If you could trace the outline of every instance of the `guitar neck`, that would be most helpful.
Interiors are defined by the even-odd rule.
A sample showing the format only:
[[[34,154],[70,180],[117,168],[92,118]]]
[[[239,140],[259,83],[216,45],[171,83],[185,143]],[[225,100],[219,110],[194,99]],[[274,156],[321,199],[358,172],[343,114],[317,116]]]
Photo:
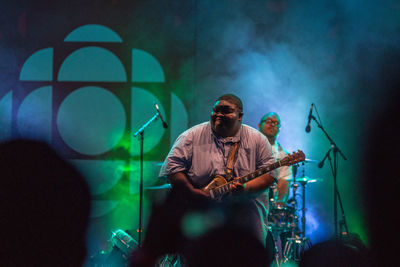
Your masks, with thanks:
[[[240,177],[236,180],[240,183],[243,184],[252,180],[266,173],[278,168],[282,166],[290,166],[294,164],[305,160],[305,154],[299,149],[297,153],[294,152],[292,156],[290,154],[281,160],[259,169],[251,173],[244,176]],[[227,193],[230,189],[230,185],[233,181],[229,182],[217,187],[210,190],[210,194],[213,199],[217,199]]]
[[[283,166],[282,161],[278,161],[276,162],[271,164],[267,166],[261,168],[251,173],[244,176],[238,178],[238,181],[243,184],[256,178],[266,173],[282,166]]]

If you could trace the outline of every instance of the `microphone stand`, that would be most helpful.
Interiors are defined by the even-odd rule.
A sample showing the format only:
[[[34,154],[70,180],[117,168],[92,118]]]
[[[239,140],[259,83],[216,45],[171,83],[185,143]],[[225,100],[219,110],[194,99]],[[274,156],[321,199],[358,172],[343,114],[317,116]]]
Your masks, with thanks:
[[[138,239],[138,246],[140,249],[141,245],[142,225],[142,209],[143,189],[143,152],[144,136],[144,132],[145,128],[159,117],[159,113],[158,112],[136,132],[134,133],[134,137],[135,137],[139,136],[140,146],[140,190],[139,211],[139,218]]]
[[[344,160],[348,160],[345,156],[325,130],[322,125],[318,122],[314,116],[311,116],[311,119],[314,120],[325,135],[331,144],[329,149],[324,158],[319,165],[320,168],[322,168],[324,162],[327,157],[330,163],[333,176],[334,186],[334,230],[335,240],[339,239],[337,221],[338,223],[337,214],[337,202],[339,201],[340,206],[342,215],[342,219],[340,223],[345,226],[347,232],[348,234],[348,230],[345,218],[344,211],[339,192],[337,186],[337,172],[338,164],[337,154],[340,154]],[[330,155],[331,151],[333,151],[333,165]]]

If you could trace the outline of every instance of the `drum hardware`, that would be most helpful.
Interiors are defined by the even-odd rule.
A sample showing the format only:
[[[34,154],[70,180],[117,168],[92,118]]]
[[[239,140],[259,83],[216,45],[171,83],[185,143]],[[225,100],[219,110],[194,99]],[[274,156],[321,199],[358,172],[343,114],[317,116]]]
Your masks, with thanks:
[[[271,253],[273,261],[272,259],[272,262],[278,266],[279,266],[280,258],[279,251],[276,238],[275,238],[273,233],[271,227],[268,227],[268,229],[266,241],[266,247],[271,249],[268,251]]]
[[[105,258],[104,263],[100,263],[100,262],[97,258],[95,266],[104,267],[129,267],[129,257],[135,250],[139,248],[138,243],[129,233],[120,229],[115,230],[117,231],[112,231],[110,242],[112,246],[112,250]],[[178,254],[166,254],[157,259],[155,267],[170,267],[179,266],[180,259]]]
[[[138,247],[138,243],[131,235],[128,230],[126,231],[120,229],[111,232],[111,236],[109,240],[111,247],[110,251],[101,251],[89,257],[88,262],[88,266],[99,267],[129,267],[129,258],[132,252],[134,252]]]
[[[286,263],[290,261],[291,260],[297,262],[299,262],[301,258],[300,257],[306,248],[310,248],[311,247],[311,243],[308,237],[301,237],[297,235],[295,237],[287,238],[283,252],[283,259],[282,263]]]
[[[310,248],[312,244],[310,240],[306,235],[306,203],[305,199],[306,193],[306,185],[309,183],[313,183],[322,180],[320,179],[314,179],[304,176],[304,168],[302,172],[302,177],[296,179],[294,176],[292,185],[293,191],[293,198],[295,199],[297,190],[299,186],[299,183],[302,187],[302,205],[301,209],[302,213],[302,218],[301,220],[302,224],[301,231],[299,231],[297,220],[291,228],[291,237],[286,239],[286,242],[283,251],[283,263],[290,261],[288,260],[300,261],[300,256],[306,248]],[[298,202],[294,201],[295,210],[297,210],[297,203]]]
[[[113,247],[117,247],[119,249],[127,256],[129,256],[134,250],[138,248],[138,242],[126,232],[120,229],[117,230],[112,232],[112,235],[110,239],[111,243]]]
[[[296,218],[295,213],[295,208],[292,206],[288,205],[284,203],[276,202],[275,202],[270,205],[269,222],[269,226],[273,232],[283,232],[287,231],[292,227],[295,222]]]
[[[323,181],[323,179],[313,178],[309,178],[311,177],[304,176],[304,177],[294,179],[301,184],[305,183],[305,184],[317,182]],[[295,180],[293,179],[286,179],[287,181],[292,182]]]
[[[275,256],[276,260],[275,266],[293,261],[297,262],[300,261],[300,256],[306,248],[310,248],[312,245],[310,240],[306,235],[306,203],[305,199],[306,193],[306,185],[310,183],[320,182],[323,179],[312,178],[305,176],[303,168],[301,178],[296,178],[297,170],[293,174],[293,178],[286,180],[292,183],[290,187],[292,192],[292,197],[284,203],[277,202],[273,194],[269,196],[270,202],[270,210],[268,218],[269,228],[275,238],[275,250],[279,247],[277,243],[279,237],[281,244],[281,255]],[[302,206],[298,208],[297,204],[298,190],[301,186],[302,198]],[[301,211],[301,229],[299,226],[299,217],[296,213]],[[271,188],[270,193],[274,188]],[[315,162],[310,160],[309,160],[309,162]]]
[[[155,186],[145,187],[145,190],[155,190],[166,189],[170,189],[172,188],[171,184],[167,183],[168,184],[158,185],[160,186]]]
[[[157,262],[155,267],[169,267],[180,266],[180,258],[178,254],[167,254],[159,258]]]
[[[314,164],[320,163],[320,161],[306,158],[304,161],[306,163],[316,163]]]
[[[302,214],[302,232],[303,238],[306,238],[306,217],[305,212],[306,214],[305,201],[306,203],[305,198],[306,193],[305,191],[306,185],[309,183],[313,183],[318,181],[322,181],[322,179],[313,179],[306,176],[304,176],[296,180],[301,184],[302,188],[302,210],[301,208]],[[303,171],[303,176],[304,174],[304,169]]]

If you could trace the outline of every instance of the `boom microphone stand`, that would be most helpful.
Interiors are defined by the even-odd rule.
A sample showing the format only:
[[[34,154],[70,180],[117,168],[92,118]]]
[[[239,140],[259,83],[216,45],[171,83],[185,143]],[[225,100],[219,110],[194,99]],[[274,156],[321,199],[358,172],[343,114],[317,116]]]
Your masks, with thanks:
[[[325,130],[321,124],[312,114],[310,119],[314,120],[330,142],[330,147],[328,151],[321,162],[319,163],[318,168],[322,168],[324,164],[324,160],[325,161],[327,157],[330,163],[333,176],[334,186],[334,228],[335,238],[339,240],[337,221],[338,223],[337,214],[337,202],[339,201],[340,206],[342,215],[341,226],[343,225],[348,233],[347,225],[345,219],[344,211],[339,192],[337,186],[337,175],[338,163],[337,154],[340,154],[344,160],[348,160],[347,159],[342,152],[335,143]],[[333,155],[333,165],[330,155],[332,151]]]
[[[157,110],[157,113],[147,122],[135,133],[134,132],[134,137],[135,137],[139,136],[140,146],[140,190],[139,211],[139,219],[138,238],[138,246],[141,247],[142,224],[142,209],[143,189],[143,153],[144,135],[144,131],[147,126],[157,119],[160,115],[160,114]]]

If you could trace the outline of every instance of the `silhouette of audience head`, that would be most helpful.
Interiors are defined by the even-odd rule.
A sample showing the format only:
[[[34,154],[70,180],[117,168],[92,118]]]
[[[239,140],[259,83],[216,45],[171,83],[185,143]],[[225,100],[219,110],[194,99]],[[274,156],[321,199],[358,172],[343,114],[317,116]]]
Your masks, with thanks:
[[[197,267],[206,266],[210,267],[237,266],[243,266],[254,267],[258,266],[263,267],[268,266],[268,264],[272,262],[271,254],[270,256],[261,241],[251,232],[247,229],[236,226],[228,225],[222,225],[209,231],[196,240],[190,248],[190,252],[186,253],[188,266],[193,267]]]
[[[238,222],[239,218],[233,215],[232,209],[244,208],[247,204],[233,203],[217,203],[188,195],[183,191],[172,190],[163,204],[153,206],[150,217],[145,238],[141,248],[135,251],[130,257],[130,266],[153,266],[162,255],[169,254],[180,254],[180,264],[191,267],[204,266],[212,267],[235,266],[267,266],[272,261],[272,257],[259,238],[251,229]],[[214,222],[215,216],[219,218]],[[189,218],[196,220],[192,222]]]
[[[129,260],[131,266],[154,266],[154,265],[158,259],[166,254],[177,254],[182,252],[182,248],[186,246],[188,242],[188,239],[183,232],[182,227],[182,221],[186,214],[192,212],[208,210],[210,202],[203,198],[194,196],[185,190],[186,189],[178,187],[171,190],[163,201],[153,204],[148,224],[146,227],[146,234],[141,246],[141,248],[133,252]]]
[[[362,267],[369,266],[369,261],[367,257],[367,253],[366,248],[360,247],[357,243],[345,241],[333,240],[322,242],[313,246],[302,255],[299,267],[318,267],[322,266],[329,267],[345,266],[352,267]]]
[[[46,144],[38,141],[24,140],[14,140],[0,144],[0,237],[1,241],[0,248],[0,266],[82,266],[86,255],[86,246],[85,242],[90,210],[90,195],[88,186],[81,174]]]

